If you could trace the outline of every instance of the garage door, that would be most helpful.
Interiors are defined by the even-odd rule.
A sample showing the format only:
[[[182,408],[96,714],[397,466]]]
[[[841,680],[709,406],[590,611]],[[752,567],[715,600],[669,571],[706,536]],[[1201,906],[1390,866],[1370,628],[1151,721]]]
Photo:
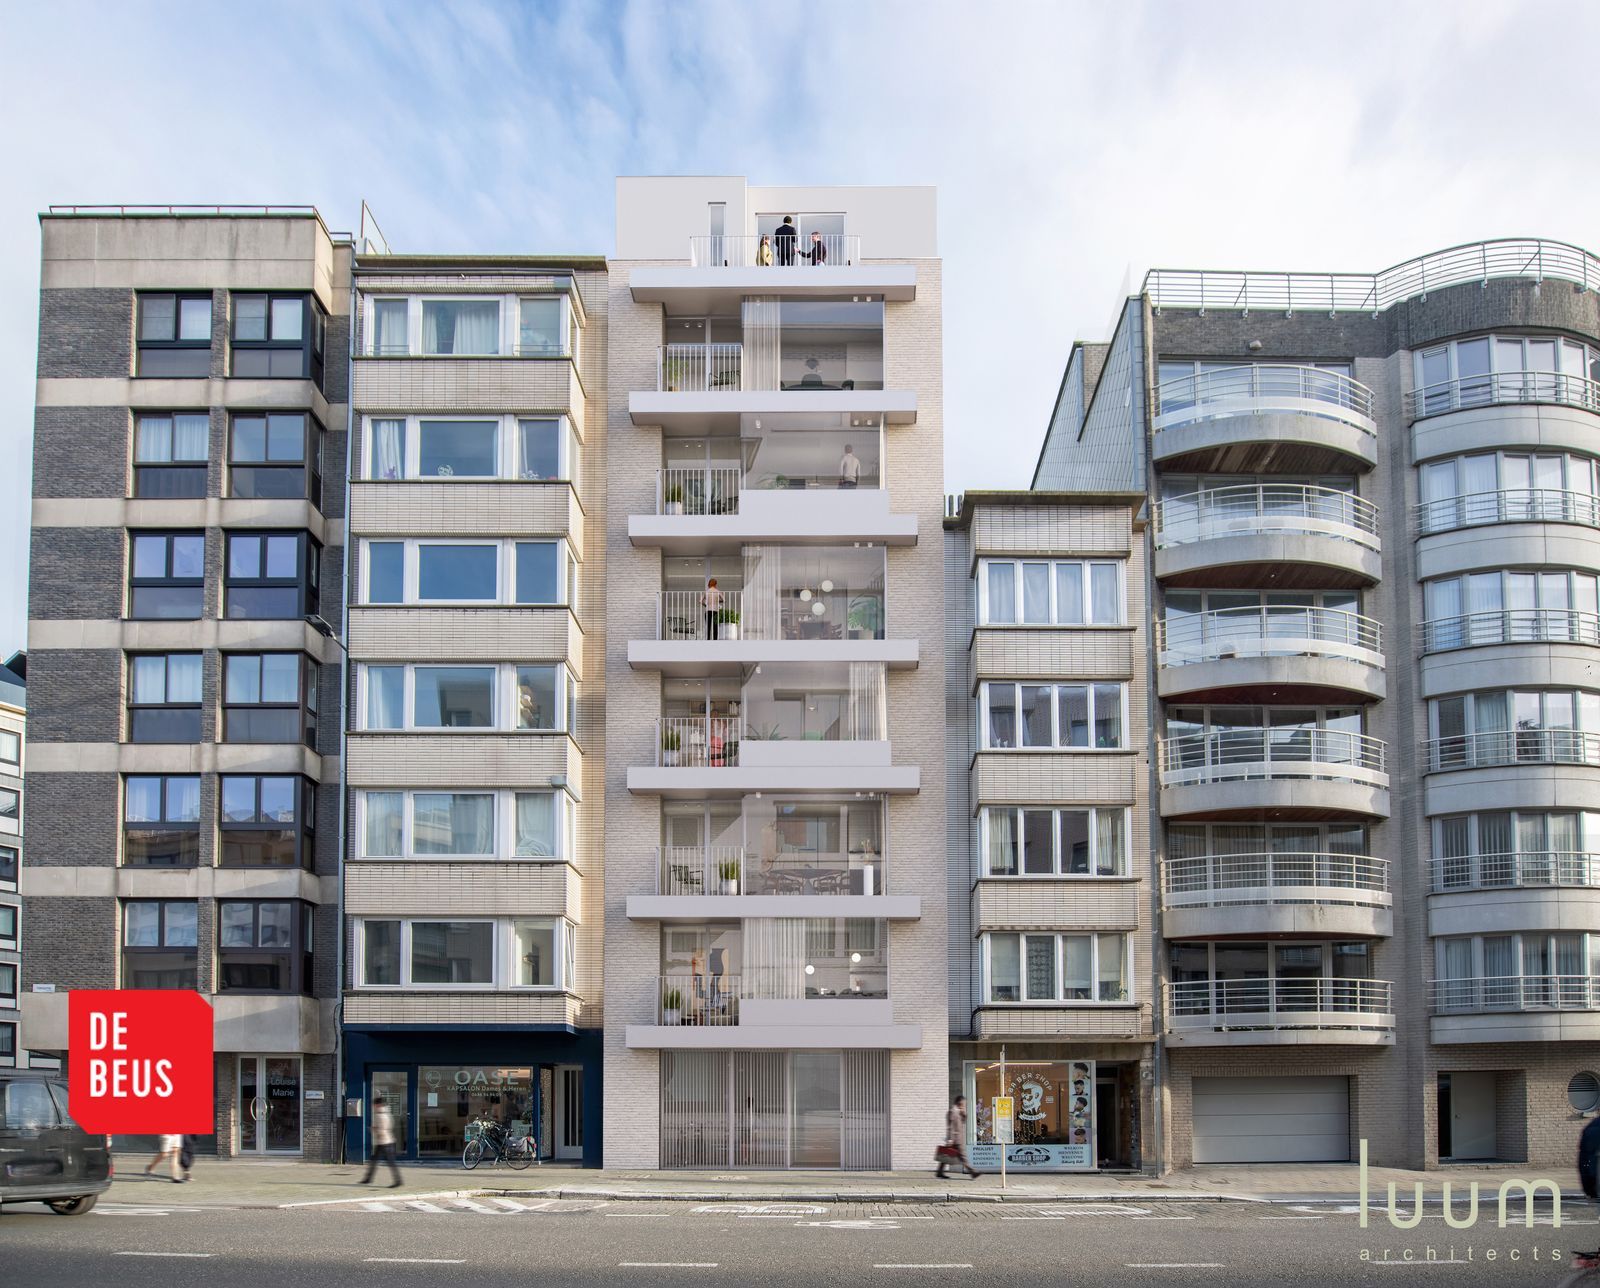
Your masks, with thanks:
[[[1346,1161],[1350,1160],[1348,1079],[1341,1077],[1211,1077],[1192,1080],[1193,1156],[1196,1163]]]

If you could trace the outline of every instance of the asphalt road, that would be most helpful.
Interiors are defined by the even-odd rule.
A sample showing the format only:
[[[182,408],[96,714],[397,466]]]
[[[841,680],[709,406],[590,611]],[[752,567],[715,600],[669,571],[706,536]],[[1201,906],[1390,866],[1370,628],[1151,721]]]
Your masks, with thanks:
[[[1558,1231],[1545,1211],[1533,1227],[1498,1228],[1492,1202],[1472,1230],[1448,1230],[1436,1205],[1414,1231],[1394,1230],[1380,1211],[1366,1231],[1337,1204],[1279,1205],[1225,1202],[1006,1204],[695,1204],[480,1198],[389,1201],[379,1189],[346,1203],[289,1209],[207,1209],[109,1204],[81,1217],[59,1217],[35,1205],[8,1206],[0,1217],[0,1263],[7,1288],[247,1286],[317,1288],[351,1285],[678,1285],[914,1284],[1018,1282],[1217,1286],[1414,1284],[1556,1285],[1565,1277],[1567,1250],[1600,1244],[1600,1227],[1592,1210],[1568,1211]]]

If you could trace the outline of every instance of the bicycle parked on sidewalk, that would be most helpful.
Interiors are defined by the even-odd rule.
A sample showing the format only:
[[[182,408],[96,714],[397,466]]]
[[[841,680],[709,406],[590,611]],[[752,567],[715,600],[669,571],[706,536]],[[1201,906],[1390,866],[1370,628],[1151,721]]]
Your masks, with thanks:
[[[467,1142],[463,1151],[462,1162],[465,1169],[472,1170],[486,1159],[492,1162],[504,1162],[515,1170],[522,1170],[539,1161],[537,1145],[530,1127],[521,1132],[509,1132],[499,1123],[484,1113],[467,1126]]]

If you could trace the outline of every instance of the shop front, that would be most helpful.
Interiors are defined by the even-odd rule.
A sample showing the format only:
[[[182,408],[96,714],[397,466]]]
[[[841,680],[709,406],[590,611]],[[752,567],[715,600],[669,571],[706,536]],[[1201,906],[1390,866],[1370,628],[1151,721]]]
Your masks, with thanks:
[[[345,1124],[346,1156],[353,1160],[368,1156],[373,1097],[385,1097],[395,1124],[398,1156],[420,1162],[460,1160],[471,1124],[484,1116],[514,1135],[531,1135],[538,1143],[541,1160],[600,1166],[600,1034],[565,1030],[442,1031],[353,1028],[346,1031]]]

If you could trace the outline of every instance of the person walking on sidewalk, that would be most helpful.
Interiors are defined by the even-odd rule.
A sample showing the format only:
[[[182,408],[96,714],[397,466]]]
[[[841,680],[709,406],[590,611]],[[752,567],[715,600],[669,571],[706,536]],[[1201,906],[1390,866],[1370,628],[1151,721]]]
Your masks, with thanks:
[[[969,1177],[976,1178],[981,1174],[969,1164],[964,1151],[967,1117],[964,1095],[957,1095],[947,1113],[945,1139],[936,1152],[937,1159],[936,1178],[946,1179],[947,1169],[952,1160],[958,1162]]]
[[[192,1178],[192,1170],[195,1154],[195,1136],[191,1134],[183,1134],[180,1139],[180,1147],[178,1155],[178,1164],[182,1173],[181,1178],[182,1182],[189,1182]]]
[[[396,1138],[392,1115],[385,1095],[379,1094],[373,1097],[373,1115],[371,1127],[372,1152],[365,1172],[358,1184],[366,1184],[372,1181],[379,1161],[387,1161],[392,1173],[391,1188],[402,1186],[402,1177],[396,1161]]]
[[[158,1152],[144,1170],[146,1176],[153,1175],[156,1168],[166,1159],[170,1158],[171,1181],[179,1184],[183,1178],[181,1174],[180,1153],[182,1147],[183,1137],[177,1134],[161,1134],[158,1139]]]

